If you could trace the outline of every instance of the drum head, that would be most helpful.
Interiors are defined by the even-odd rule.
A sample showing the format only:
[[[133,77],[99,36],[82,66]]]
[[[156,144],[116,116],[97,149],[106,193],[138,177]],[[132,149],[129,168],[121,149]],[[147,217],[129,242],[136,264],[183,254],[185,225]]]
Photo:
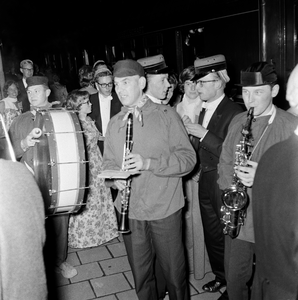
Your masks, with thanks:
[[[44,202],[46,213],[46,215],[52,214],[55,212],[49,208],[56,204],[57,198],[55,194],[53,196],[51,189],[53,185],[52,178],[52,171],[50,167],[50,162],[51,160],[49,143],[47,135],[42,134],[40,138],[39,137],[40,142],[36,145],[34,153],[34,162],[33,160],[34,168],[34,175],[40,189]],[[46,132],[43,115],[41,113],[37,113],[35,122],[35,127],[40,128],[43,132]]]
[[[34,148],[34,156],[33,160],[35,177],[41,191],[45,205],[45,212],[47,216],[57,214],[75,213],[79,211],[84,204],[86,183],[86,170],[85,147],[81,127],[76,113],[63,110],[38,112],[36,116],[35,126],[41,129],[43,133],[38,144]]]

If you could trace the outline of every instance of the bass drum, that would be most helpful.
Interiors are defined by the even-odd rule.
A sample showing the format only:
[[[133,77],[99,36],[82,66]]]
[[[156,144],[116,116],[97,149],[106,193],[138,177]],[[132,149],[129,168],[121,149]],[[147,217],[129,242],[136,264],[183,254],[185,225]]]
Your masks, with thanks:
[[[61,214],[77,213],[83,205],[85,205],[84,201],[86,188],[86,159],[83,134],[79,120],[75,112],[62,109],[60,110],[37,111],[35,125],[43,131],[39,141],[34,148],[34,153],[33,164],[35,177],[44,199],[46,216]]]

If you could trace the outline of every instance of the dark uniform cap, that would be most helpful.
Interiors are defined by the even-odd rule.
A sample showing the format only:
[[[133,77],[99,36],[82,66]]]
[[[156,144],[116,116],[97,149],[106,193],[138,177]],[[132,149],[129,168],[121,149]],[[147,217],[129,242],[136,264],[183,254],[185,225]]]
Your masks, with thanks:
[[[194,64],[196,75],[194,79],[198,79],[203,77],[209,74],[210,73],[221,71],[226,69],[227,67],[225,56],[221,54],[217,55],[216,55],[200,59],[195,59]]]
[[[43,76],[33,76],[26,79],[27,87],[27,88],[31,86],[39,85],[43,85],[48,86],[48,78]]]
[[[142,66],[144,69],[146,74],[168,74],[168,67],[165,62],[163,55],[159,54],[159,55],[148,57],[142,58],[137,60]]]
[[[144,77],[144,70],[142,66],[136,61],[129,59],[125,59],[127,60],[121,60],[116,63],[113,68],[113,76],[121,78],[122,77],[126,77],[138,75],[142,77],[143,75]]]
[[[239,86],[258,86],[275,84],[277,81],[277,74],[274,66],[273,65],[266,62],[259,62],[252,64],[249,68],[244,71],[241,71],[241,77]]]

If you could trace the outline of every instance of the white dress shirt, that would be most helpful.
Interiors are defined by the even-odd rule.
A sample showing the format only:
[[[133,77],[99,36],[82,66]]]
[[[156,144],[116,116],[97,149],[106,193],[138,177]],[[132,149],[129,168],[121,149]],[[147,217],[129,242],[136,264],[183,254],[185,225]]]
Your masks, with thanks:
[[[104,96],[100,93],[98,93],[100,109],[102,125],[102,135],[105,136],[105,135],[110,118],[111,104],[111,100],[113,99],[111,95],[106,97]]]

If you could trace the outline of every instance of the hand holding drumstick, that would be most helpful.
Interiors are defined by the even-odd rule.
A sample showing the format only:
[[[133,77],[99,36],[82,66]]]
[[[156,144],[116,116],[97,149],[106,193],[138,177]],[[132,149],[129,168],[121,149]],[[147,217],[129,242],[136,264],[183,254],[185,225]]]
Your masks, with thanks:
[[[38,138],[41,136],[42,132],[43,131],[39,128],[35,128],[27,135],[28,136],[21,141],[21,146],[24,151],[26,151],[29,147],[33,147],[35,144],[39,142]]]

